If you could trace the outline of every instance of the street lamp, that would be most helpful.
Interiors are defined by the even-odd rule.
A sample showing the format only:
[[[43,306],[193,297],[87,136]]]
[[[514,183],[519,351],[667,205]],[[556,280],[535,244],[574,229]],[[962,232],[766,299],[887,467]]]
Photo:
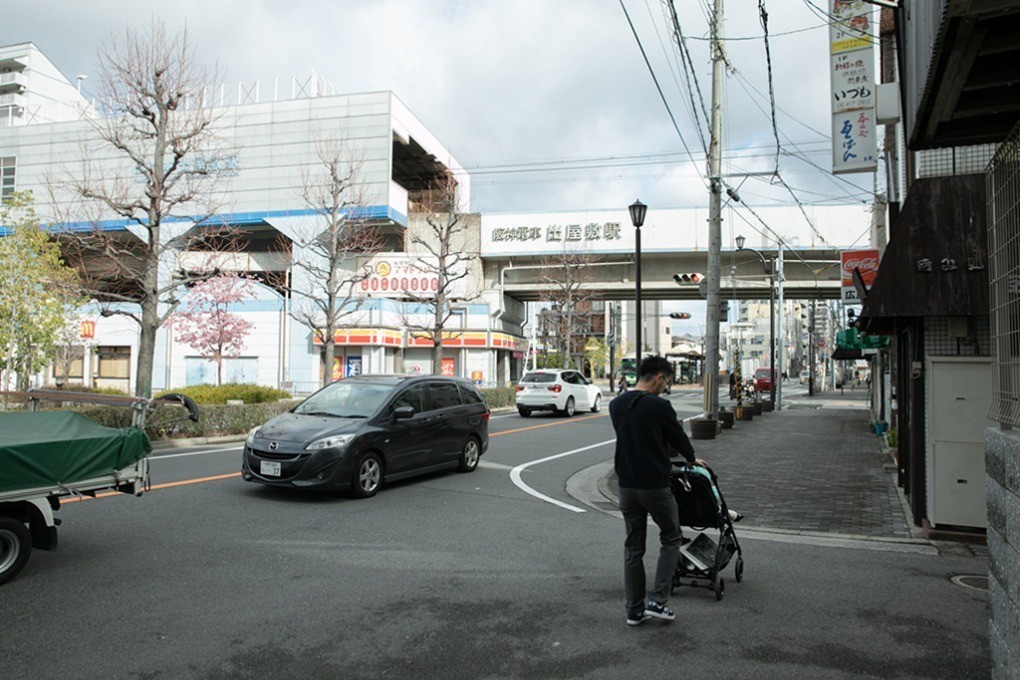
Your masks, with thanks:
[[[629,208],[630,217],[635,230],[636,280],[635,296],[636,302],[636,312],[635,316],[636,328],[636,368],[639,369],[642,357],[642,300],[641,281],[642,277],[641,270],[641,230],[648,207],[637,199]]]
[[[775,299],[774,290],[774,277],[772,269],[768,264],[763,254],[753,248],[745,247],[746,238],[738,235],[735,239],[738,251],[748,250],[758,255],[761,259],[764,267],[769,276],[769,295],[770,317],[770,399],[774,406],[775,402],[777,377],[775,367],[775,312],[774,303]]]

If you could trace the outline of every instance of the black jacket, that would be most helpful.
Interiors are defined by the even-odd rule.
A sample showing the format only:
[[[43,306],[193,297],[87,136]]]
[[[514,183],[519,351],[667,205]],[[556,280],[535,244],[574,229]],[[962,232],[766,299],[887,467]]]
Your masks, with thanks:
[[[692,463],[695,459],[694,450],[671,404],[666,400],[642,391],[629,391],[613,399],[609,407],[611,417],[617,436],[615,455],[615,469],[620,487],[635,489],[669,488],[670,484],[671,458],[679,454]]]

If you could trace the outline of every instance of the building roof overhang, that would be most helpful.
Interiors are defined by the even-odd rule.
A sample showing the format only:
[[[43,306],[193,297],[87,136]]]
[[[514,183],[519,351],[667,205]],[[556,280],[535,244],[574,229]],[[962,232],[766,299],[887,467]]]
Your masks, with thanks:
[[[988,314],[989,308],[985,182],[983,174],[921,179],[914,183],[896,222],[873,284],[864,301],[858,327],[866,333],[888,333],[893,331],[897,320],[909,317],[944,316],[967,316]]]
[[[916,111],[906,113],[914,119],[908,133],[910,149],[923,149],[981,144],[1001,141],[1020,117],[1020,40],[1020,4],[1014,0],[949,0],[942,4],[941,15],[932,14],[929,20],[938,24],[929,28],[934,38],[926,73],[904,73],[907,87],[922,88]],[[917,44],[904,46],[904,29],[911,20],[897,17],[901,49],[926,49],[925,41],[915,33],[907,33]],[[914,8],[919,17],[938,10],[924,6]],[[925,82],[911,82],[911,78],[918,76]]]

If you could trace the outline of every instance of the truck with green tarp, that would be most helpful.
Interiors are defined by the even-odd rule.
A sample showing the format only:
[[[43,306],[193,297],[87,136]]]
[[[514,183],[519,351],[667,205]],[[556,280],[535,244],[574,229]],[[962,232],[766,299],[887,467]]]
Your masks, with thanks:
[[[94,496],[103,490],[141,495],[148,483],[148,454],[153,449],[147,435],[137,427],[115,428],[105,427],[80,414],[69,411],[0,412],[0,585],[14,578],[26,564],[33,548],[55,551],[57,544],[56,526],[61,522],[53,516],[60,507],[61,499]]]

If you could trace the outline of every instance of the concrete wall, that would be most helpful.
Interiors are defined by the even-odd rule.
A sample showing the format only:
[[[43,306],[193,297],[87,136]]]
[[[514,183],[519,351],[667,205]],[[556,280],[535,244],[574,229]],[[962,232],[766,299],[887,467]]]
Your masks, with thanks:
[[[1015,678],[1020,665],[1020,435],[1017,431],[989,428],[986,432],[986,487],[988,519],[987,536],[989,551],[989,591],[990,613],[989,636],[994,678]]]

